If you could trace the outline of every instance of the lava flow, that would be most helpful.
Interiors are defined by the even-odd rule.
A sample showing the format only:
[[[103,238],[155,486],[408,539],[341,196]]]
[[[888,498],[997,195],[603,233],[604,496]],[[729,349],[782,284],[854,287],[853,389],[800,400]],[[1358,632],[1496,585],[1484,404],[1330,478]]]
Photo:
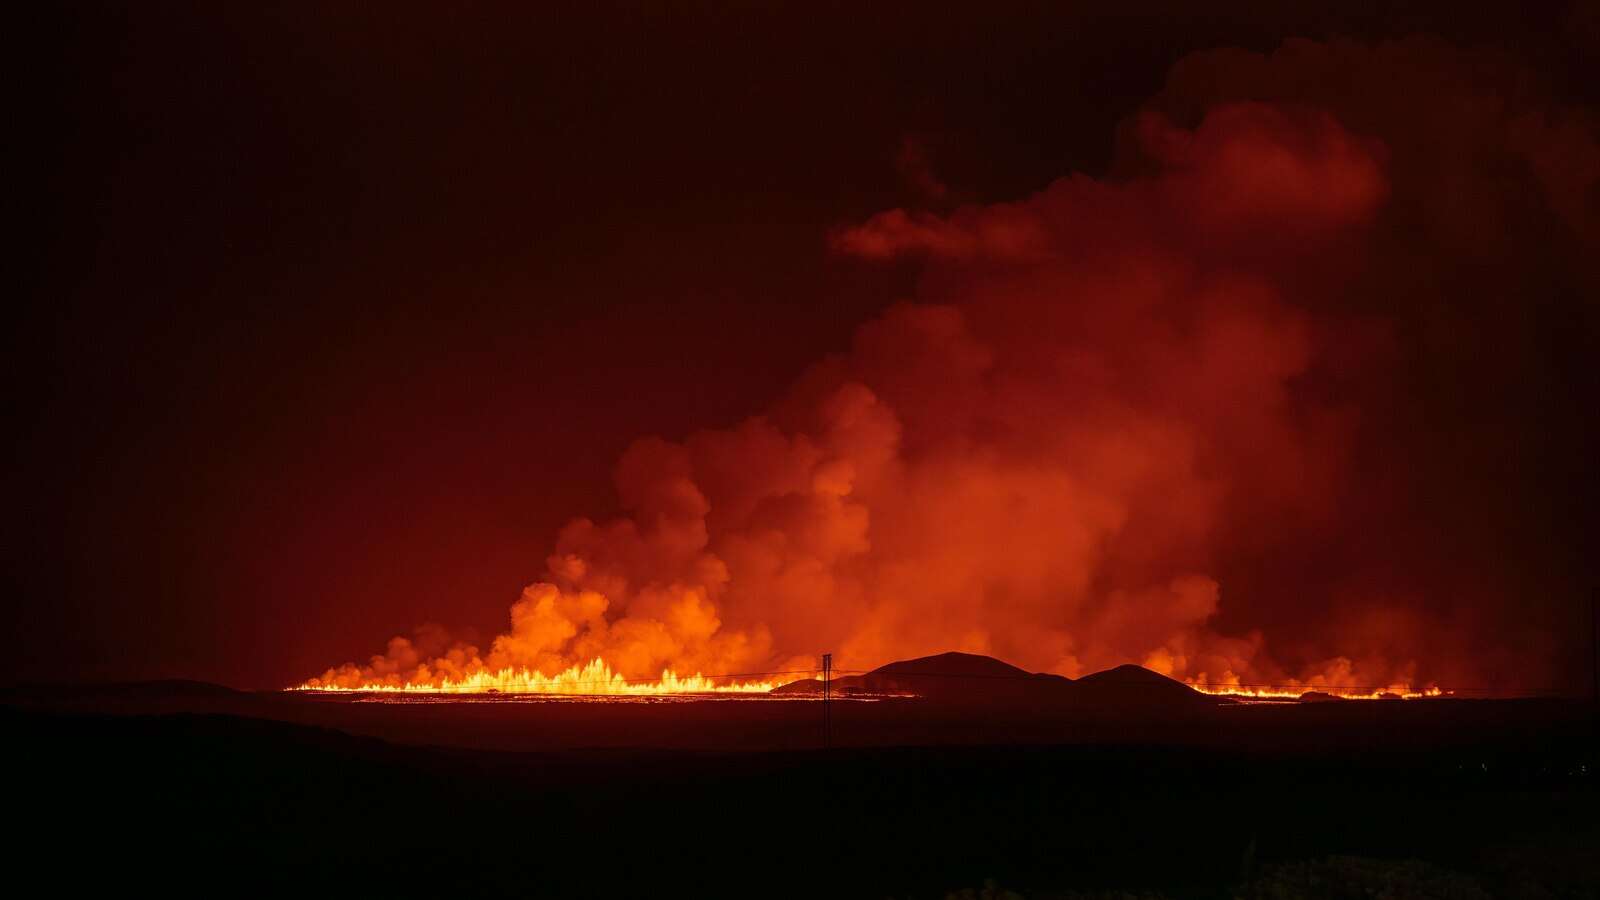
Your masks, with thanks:
[[[1407,685],[1394,685],[1387,688],[1373,689],[1329,686],[1320,686],[1315,684],[1293,685],[1258,685],[1215,683],[1199,683],[1191,681],[1185,683],[1191,688],[1204,694],[1267,700],[1297,700],[1309,693],[1325,695],[1342,699],[1413,699],[1445,696],[1439,687],[1429,687],[1419,690]]]
[[[457,694],[495,693],[626,696],[715,693],[757,694],[770,692],[778,683],[765,681],[719,683],[699,673],[689,676],[680,676],[670,669],[663,671],[658,681],[630,680],[615,672],[601,659],[597,658],[585,665],[576,665],[548,677],[537,670],[508,668],[478,671],[457,679],[447,677],[365,682],[357,685],[340,685],[313,678],[289,689],[298,691]]]

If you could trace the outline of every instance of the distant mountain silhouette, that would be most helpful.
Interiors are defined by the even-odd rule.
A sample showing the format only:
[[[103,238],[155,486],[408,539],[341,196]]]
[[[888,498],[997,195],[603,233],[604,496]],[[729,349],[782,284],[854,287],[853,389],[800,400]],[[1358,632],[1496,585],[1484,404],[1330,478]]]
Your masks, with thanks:
[[[941,654],[890,663],[861,675],[848,675],[833,679],[830,686],[842,696],[861,693],[884,694],[910,694],[941,699],[986,698],[1016,694],[1019,685],[1028,685],[1027,691],[1036,691],[1041,678],[1052,684],[1071,683],[1069,679],[1051,675],[1036,675],[992,657],[958,652]],[[773,693],[817,693],[823,688],[819,679],[805,679],[780,686]]]
[[[1032,677],[1031,673],[993,657],[959,652],[948,652],[940,654],[890,663],[873,670],[870,674],[885,677],[909,675],[954,675],[976,677]]]
[[[860,677],[860,688],[876,693],[910,693],[937,700],[952,701],[1001,702],[1010,700],[1031,701],[1060,697],[1071,681],[1055,675],[1036,675],[992,657],[958,652],[951,652],[887,664]]]
[[[1198,708],[1216,706],[1215,700],[1175,680],[1133,664],[1126,664],[1111,669],[1084,676],[1076,682],[1079,703],[1099,709],[1132,708]]]
[[[1126,665],[1074,679],[1048,673],[1032,673],[990,656],[952,652],[890,663],[865,674],[834,679],[832,686],[842,697],[856,693],[912,694],[942,703],[973,703],[1074,708],[1110,714],[1208,708],[1217,705],[1217,701],[1179,682],[1138,666]],[[821,681],[808,679],[780,686],[774,693],[820,693]]]

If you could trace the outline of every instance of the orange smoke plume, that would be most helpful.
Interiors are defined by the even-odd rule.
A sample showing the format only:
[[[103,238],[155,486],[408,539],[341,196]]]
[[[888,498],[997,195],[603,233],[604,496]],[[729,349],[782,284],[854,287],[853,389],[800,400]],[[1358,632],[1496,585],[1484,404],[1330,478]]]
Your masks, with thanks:
[[[833,236],[837,251],[868,259],[915,257],[925,267],[919,294],[859,328],[848,353],[816,363],[773,408],[730,428],[635,442],[618,463],[615,484],[626,515],[610,521],[574,520],[562,530],[542,576],[511,608],[511,627],[485,650],[463,644],[426,656],[401,637],[368,663],[329,670],[306,687],[398,690],[556,690],[759,689],[673,675],[808,669],[823,649],[852,669],[948,650],[994,654],[1031,670],[1075,675],[1132,661],[1210,690],[1422,693],[1442,678],[1477,678],[1486,619],[1446,615],[1457,581],[1384,574],[1404,570],[1373,537],[1409,507],[1370,473],[1387,459],[1373,448],[1404,433],[1383,400],[1404,354],[1396,320],[1353,300],[1386,266],[1375,247],[1399,204],[1418,203],[1408,181],[1427,149],[1383,117],[1302,98],[1206,99],[1191,129],[1153,107],[1128,121],[1115,178],[1064,177],[1021,202],[959,208],[946,216],[892,209]],[[1291,57],[1255,58],[1241,69],[1332,64],[1302,46]],[[1164,100],[1179,107],[1197,63],[1180,69]],[[1494,139],[1538,144],[1528,124]]]

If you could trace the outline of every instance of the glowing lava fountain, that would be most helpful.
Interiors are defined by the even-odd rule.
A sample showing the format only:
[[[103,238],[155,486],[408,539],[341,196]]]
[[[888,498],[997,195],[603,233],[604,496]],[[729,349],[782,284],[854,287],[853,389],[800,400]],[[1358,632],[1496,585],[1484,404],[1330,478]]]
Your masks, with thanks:
[[[489,693],[632,696],[714,693],[758,694],[770,692],[779,682],[766,681],[722,682],[698,673],[691,676],[680,676],[668,668],[657,681],[630,680],[615,672],[602,659],[596,658],[586,665],[573,667],[549,676],[535,670],[506,668],[495,671],[485,669],[455,678],[445,676],[402,681],[370,681],[355,685],[332,684],[313,678],[288,690],[301,691],[460,694]]]

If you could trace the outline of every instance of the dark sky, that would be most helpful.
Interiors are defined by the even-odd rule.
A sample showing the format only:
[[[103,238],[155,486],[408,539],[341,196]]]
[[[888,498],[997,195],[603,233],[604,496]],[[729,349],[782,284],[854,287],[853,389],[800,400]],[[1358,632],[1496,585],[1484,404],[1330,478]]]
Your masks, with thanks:
[[[763,5],[760,13],[711,4],[434,5],[76,4],[31,15],[18,30],[29,49],[21,164],[12,172],[32,204],[21,298],[7,331],[12,438],[7,476],[7,681],[192,677],[251,687],[278,686],[366,652],[428,620],[495,633],[521,586],[538,575],[558,527],[572,515],[613,511],[612,466],[634,437],[729,425],[770,403],[813,360],[847,347],[854,327],[913,290],[914,266],[865,264],[830,252],[828,235],[888,207],[940,207],[904,161],[914,147],[958,201],[989,203],[1022,197],[1069,172],[1105,173],[1119,121],[1161,90],[1172,64],[1195,50],[1231,46],[1266,52],[1290,37],[1379,39],[1421,33],[1510,51],[1575,102],[1593,103],[1584,69],[1595,20],[1554,3],[1482,13],[1475,4],[1203,4],[1178,7],[980,4],[964,15],[932,14],[919,4]]]

